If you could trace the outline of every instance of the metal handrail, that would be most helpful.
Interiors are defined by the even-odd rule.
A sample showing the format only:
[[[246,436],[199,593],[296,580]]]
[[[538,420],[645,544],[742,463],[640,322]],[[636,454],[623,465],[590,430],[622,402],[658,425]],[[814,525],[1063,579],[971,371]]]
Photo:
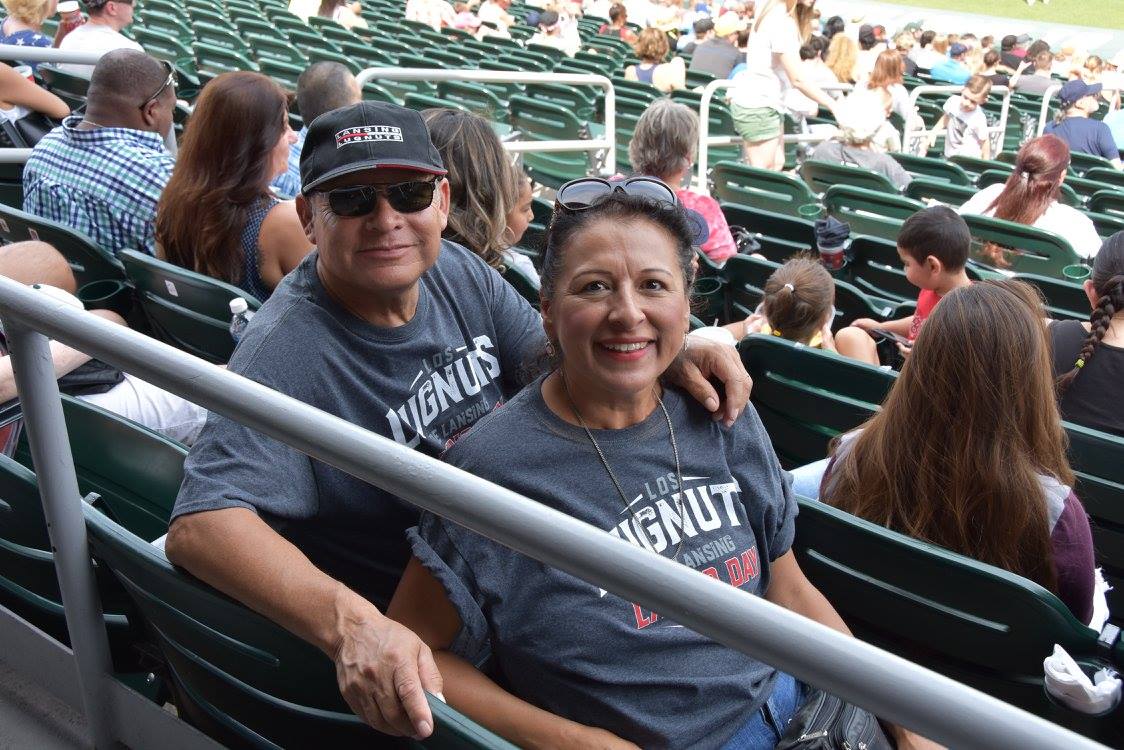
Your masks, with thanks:
[[[7,279],[0,278],[0,312],[11,340],[17,380],[48,517],[66,519],[72,533],[64,538],[51,530],[71,633],[89,711],[99,711],[103,697],[93,690],[103,678],[96,660],[79,658],[100,639],[87,601],[67,594],[92,586],[71,456],[45,335],[88,353],[276,439],[300,451],[518,551],[642,605],[692,629],[952,747],[991,747],[1030,750],[1099,748],[1099,744],[929,670],[805,618],[664,557],[625,542],[594,527],[228,371]]]
[[[1062,84],[1056,84],[1049,87],[1043,94],[1036,132],[1036,136],[1042,136],[1049,111],[1049,104],[1054,95],[1058,93],[1062,87]]]
[[[989,136],[993,133],[998,133],[1002,136],[1005,132],[1009,113],[1011,95],[1013,91],[1009,86],[992,86],[991,93],[1003,93],[999,124],[987,128]],[[915,108],[920,95],[926,93],[959,93],[963,91],[963,85],[919,85],[910,91],[910,104]],[[909,143],[909,139],[916,133],[934,135],[942,135],[946,133],[948,128],[927,130],[922,123],[922,127],[912,130],[907,120],[903,134],[903,148]]]
[[[548,83],[596,86],[604,90],[604,137],[596,139],[525,141],[504,141],[503,146],[511,152],[542,152],[605,151],[605,169],[608,175],[616,173],[615,104],[615,92],[611,82],[606,76],[591,74],[509,72],[472,69],[456,70],[409,68],[366,68],[357,75],[360,88],[367,82],[376,79],[410,81],[451,81],[505,83]]]
[[[699,139],[696,160],[697,165],[694,190],[709,195],[708,176],[709,147],[738,144],[744,141],[740,136],[709,136],[709,113],[715,93],[721,89],[731,88],[737,84],[732,79],[718,79],[708,83],[703,90],[699,107]],[[783,135],[783,143],[817,143],[830,139],[830,135],[817,135],[806,133],[795,133]],[[853,88],[851,84],[836,83],[819,86],[825,91],[849,92]]]

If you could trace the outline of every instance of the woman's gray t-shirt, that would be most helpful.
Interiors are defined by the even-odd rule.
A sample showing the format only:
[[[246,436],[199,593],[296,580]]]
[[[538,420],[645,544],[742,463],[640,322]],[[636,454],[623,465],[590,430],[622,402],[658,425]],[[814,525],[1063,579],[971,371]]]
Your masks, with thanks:
[[[434,515],[423,512],[419,527],[409,533],[415,556],[442,582],[463,623],[451,650],[476,664],[493,666],[512,693],[544,709],[582,723],[606,729],[645,748],[719,748],[769,698],[776,670],[580,579],[547,566]],[[593,525],[631,543],[671,557],[684,533],[680,562],[752,594],[764,595],[769,583],[770,563],[790,549],[797,509],[760,419],[750,406],[732,428],[724,428],[687,395],[669,387],[663,397],[676,431],[686,496],[680,521],[675,464],[665,416],[659,408],[635,427],[593,432],[633,506],[628,512],[585,433],[552,413],[542,398],[541,379],[478,423],[443,456],[448,462]]]

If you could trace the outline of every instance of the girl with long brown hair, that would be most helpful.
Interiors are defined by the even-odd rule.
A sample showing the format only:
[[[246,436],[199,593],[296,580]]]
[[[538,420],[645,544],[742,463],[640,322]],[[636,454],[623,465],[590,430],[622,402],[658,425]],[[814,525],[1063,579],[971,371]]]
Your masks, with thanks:
[[[870,77],[865,82],[865,86],[861,83],[855,89],[880,90],[886,93],[891,102],[891,112],[899,115],[905,125],[920,120],[916,107],[912,104],[909,94],[904,85],[905,56],[896,50],[884,50],[876,58]],[[888,151],[900,151],[902,147],[900,133],[888,122],[875,137],[874,142],[882,146]]]
[[[1083,287],[1092,309],[1089,322],[1055,321],[1049,326],[1053,347],[1054,371],[1058,375],[1059,405],[1064,418],[1082,425],[1124,436],[1124,417],[1119,406],[1124,402],[1124,230],[1106,239],[1096,257],[1091,278],[1085,280]]]
[[[1066,458],[1066,442],[1056,405],[1042,311],[1034,291],[1021,282],[978,283],[947,295],[929,318],[880,412],[838,443],[820,489],[823,500],[846,511],[899,532],[1024,576],[1055,593],[1084,623],[1091,619],[1094,579],[1091,535],[1085,512],[1071,489],[1074,479]]]
[[[1093,223],[1084,213],[1062,203],[1058,200],[1070,161],[1069,145],[1056,136],[1047,134],[1029,141],[1020,148],[1013,171],[1005,183],[992,185],[980,191],[957,210],[962,214],[980,214],[1032,226],[1058,234],[1068,241],[1078,255],[1088,258],[1094,257],[1101,246],[1101,240]],[[999,265],[1007,265],[999,248],[984,251]]]
[[[292,202],[276,200],[269,189],[270,182],[287,168],[288,153],[295,136],[288,123],[287,94],[267,76],[251,72],[231,72],[216,77],[203,90],[185,132],[175,168],[157,207],[156,234],[158,256],[172,263],[235,285],[263,301],[284,276],[312,250]]]

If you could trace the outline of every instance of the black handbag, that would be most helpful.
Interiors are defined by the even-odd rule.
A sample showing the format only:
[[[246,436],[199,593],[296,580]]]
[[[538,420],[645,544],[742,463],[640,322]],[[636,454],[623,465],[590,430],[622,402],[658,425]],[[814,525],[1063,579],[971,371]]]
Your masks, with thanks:
[[[32,148],[49,132],[60,125],[61,123],[41,113],[33,111],[16,120],[4,120],[0,125],[6,138],[15,148]]]
[[[894,750],[894,747],[884,733],[877,718],[869,712],[821,690],[814,690],[792,718],[783,737],[775,746],[775,750]]]

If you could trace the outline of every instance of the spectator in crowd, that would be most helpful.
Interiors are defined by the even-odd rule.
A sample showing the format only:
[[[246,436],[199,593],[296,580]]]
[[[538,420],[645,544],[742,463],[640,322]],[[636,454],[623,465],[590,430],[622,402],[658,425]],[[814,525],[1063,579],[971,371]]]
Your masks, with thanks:
[[[202,428],[207,414],[205,409],[150,384],[128,373],[124,373],[57,341],[50,341],[50,355],[60,390],[185,444],[192,444]],[[77,291],[76,281],[67,261],[57,250],[44,242],[18,242],[0,247],[0,275],[24,284],[42,285],[55,299],[63,299],[79,309],[84,307],[74,295]],[[18,397],[11,359],[8,355],[6,341],[0,327],[0,404]],[[0,452],[10,455],[16,444],[17,433],[7,425],[0,429]],[[124,326],[125,320],[112,310],[96,309],[90,313]],[[81,378],[67,379],[70,373],[81,374]]]
[[[286,199],[293,199],[300,191],[300,174],[299,167],[300,157],[309,124],[318,116],[328,111],[356,103],[362,98],[357,80],[347,67],[340,63],[332,61],[323,61],[311,64],[298,78],[296,97],[298,109],[304,123],[289,151],[286,171],[273,180],[271,185],[280,196]]]
[[[1020,63],[1011,79],[1011,84],[1017,92],[1041,95],[1055,84],[1051,76],[1051,68],[1053,58],[1049,50],[1039,52],[1033,59],[1029,57]],[[1023,73],[1028,68],[1032,69],[1030,73]]]
[[[803,78],[799,60],[801,40],[796,14],[799,0],[766,0],[755,20],[744,72],[739,75],[732,96],[732,114],[737,132],[745,141],[743,148],[747,160],[752,166],[780,171],[784,162],[783,133],[783,116],[785,96],[788,89],[795,88],[822,106],[833,111],[835,102],[826,92]]]
[[[821,54],[826,48],[826,42],[823,37],[814,37],[800,47],[801,73],[805,81],[824,89],[839,83],[834,73],[823,60]],[[810,117],[818,114],[819,104],[793,87],[785,92],[785,106],[789,112]],[[836,98],[840,97],[841,93],[830,91],[831,95]],[[744,63],[738,67],[744,69]],[[735,70],[735,76],[741,71]]]
[[[904,75],[915,76],[918,69],[918,65],[913,59],[912,52],[916,44],[916,41],[911,33],[903,32],[894,38],[894,48],[900,55],[902,59],[903,71]]]
[[[701,215],[707,222],[710,235],[700,248],[714,263],[721,264],[737,253],[737,248],[724,215],[717,201],[710,197],[690,189],[692,170],[697,155],[699,120],[697,113],[685,105],[666,98],[653,101],[638,120],[629,148],[629,161],[637,175],[653,176],[671,186],[681,204]]]
[[[987,119],[982,108],[989,97],[992,85],[990,79],[980,76],[972,76],[966,81],[962,94],[949,97],[943,106],[943,115],[934,127],[934,131],[945,130],[944,156],[949,157],[955,155],[962,155],[980,158],[990,158],[990,139]],[[931,138],[930,146],[935,142],[935,133]]]
[[[663,200],[613,192],[598,202],[591,197],[570,204],[564,185],[548,237],[543,292],[543,321],[556,365],[455,443],[443,456],[447,462],[678,562],[711,566],[696,551],[709,540],[732,539],[733,550],[758,549],[752,573],[736,576],[721,564],[718,578],[845,633],[847,627],[801,572],[791,548],[796,504],[757,413],[750,408],[730,430],[714,430],[685,393],[659,384],[660,371],[672,361],[686,334],[692,276],[692,232],[670,194]],[[562,573],[428,512],[409,536],[414,554],[389,610],[392,616],[426,637],[447,677],[443,688],[451,706],[521,745],[582,747],[773,747],[802,700],[803,687],[793,678],[686,628],[663,628],[657,649],[645,628],[662,618],[566,573]],[[648,537],[637,522],[669,503],[681,519],[698,515],[682,496],[715,494],[713,481],[725,482],[727,509],[718,524],[657,522],[660,530]],[[583,622],[581,639],[556,626],[562,616]],[[488,661],[505,679],[502,687],[473,666]],[[645,493],[657,474],[678,482]]]
[[[600,26],[598,30],[599,34],[614,36],[633,45],[637,42],[637,35],[627,26],[628,20],[627,7],[621,3],[614,3],[609,10],[609,22]]]
[[[0,44],[36,47],[58,47],[67,34],[81,24],[81,15],[77,13],[60,19],[53,41],[42,33],[42,26],[46,19],[55,13],[58,0],[4,0],[3,4],[7,12],[7,16],[0,25]],[[38,62],[28,62],[34,71],[38,68]]]
[[[1019,41],[1019,37],[1012,35],[1007,35],[1002,38],[1000,45],[1000,62],[1006,67],[1012,70],[1017,69],[1025,56],[1025,49]]]
[[[423,23],[437,31],[444,27],[452,27],[456,15],[453,6],[446,0],[407,0],[404,16],[406,20]]]
[[[858,47],[854,40],[845,34],[838,34],[831,38],[825,57],[825,64],[833,73],[839,82],[852,84],[857,81],[858,67],[857,61]]]
[[[156,225],[157,254],[169,262],[237,286],[258,300],[265,300],[286,274],[299,265],[312,248],[292,202],[276,200],[269,189],[270,181],[286,169],[290,148],[296,137],[289,126],[286,92],[270,78],[253,71],[223,73],[208,83],[198,99],[183,138],[176,167],[158,203]]]
[[[497,31],[506,32],[511,25],[517,23],[517,19],[508,12],[512,0],[483,0],[477,11],[477,15],[482,24],[490,23],[495,25]]]
[[[1059,235],[1067,241],[1078,255],[1087,258],[1094,257],[1102,244],[1092,220],[1078,209],[1066,205],[1058,200],[1070,161],[1070,150],[1064,141],[1055,135],[1043,135],[1024,144],[1017,153],[1014,170],[1006,182],[989,186],[978,192],[958,209],[961,214],[979,214],[1033,226]],[[992,261],[1002,266],[1005,262],[998,248],[991,248]]]
[[[55,119],[63,118],[70,114],[69,106],[57,96],[32,82],[8,65],[0,65],[0,120],[15,122],[30,112],[37,112]]]
[[[478,257],[439,236],[447,221],[449,194],[446,171],[419,113],[389,104],[364,102],[325,114],[311,124],[302,156],[302,193],[297,200],[298,213],[317,249],[283,281],[253,317],[229,365],[231,370],[414,449],[437,455],[454,435],[518,391],[520,370],[544,346],[540,315]],[[234,421],[212,414],[188,458],[165,549],[170,560],[321,648],[337,665],[340,690],[355,713],[380,731],[424,737],[434,728],[423,692],[441,693],[441,681],[427,648],[414,634],[382,615],[409,556],[404,530],[417,522],[417,512],[397,498]],[[693,340],[684,365],[671,374],[731,425],[748,401],[748,376],[729,348]],[[712,374],[729,385],[722,404],[707,380]],[[401,140],[368,137],[378,133],[398,133]]]
[[[1059,111],[1053,122],[1047,124],[1043,134],[1053,134],[1065,141],[1071,150],[1102,157],[1111,161],[1116,168],[1121,168],[1120,153],[1109,127],[1102,122],[1091,118],[1090,115],[1099,109],[1100,101],[1098,97],[1102,88],[1101,83],[1090,85],[1079,79],[1066,82],[1057,93]]]
[[[836,35],[843,32],[846,27],[846,23],[842,17],[838,16],[832,16],[824,23],[823,30],[823,36],[829,40],[833,39]]]
[[[163,134],[170,132],[175,101],[175,76],[171,65],[129,48],[106,53],[95,66],[89,86],[85,114],[67,117],[61,126],[48,133],[34,148],[23,170],[24,210],[75,229],[109,252],[132,249],[153,254],[156,205],[175,165],[164,146]]]
[[[695,21],[693,25],[693,30],[694,36],[684,44],[681,50],[684,54],[692,55],[697,47],[713,37],[714,27],[714,21],[707,17],[703,17]]]
[[[1124,109],[1113,110],[1106,114],[1103,123],[1108,126],[1113,138],[1115,144],[1119,153],[1124,154]]]
[[[1032,42],[1027,48],[1025,59],[1036,60],[1040,52],[1044,51],[1051,52],[1051,62],[1052,64],[1053,57],[1049,43],[1041,39],[1039,39]]]
[[[904,85],[904,62],[907,58],[896,50],[885,50],[879,55],[869,78],[859,83],[855,90],[860,93],[864,90],[884,92],[891,103],[891,113],[897,114],[904,123],[923,126],[916,108],[913,104]],[[873,141],[877,146],[884,146],[885,151],[901,151],[900,133],[887,122]]]
[[[954,211],[945,206],[934,206],[918,212],[904,222],[897,240],[897,251],[902,263],[907,280],[920,289],[914,315],[891,321],[878,321],[868,318],[857,319],[851,325],[869,333],[885,331],[907,340],[911,346],[931,313],[945,296],[954,290],[972,283],[965,271],[971,243],[970,232],[964,220]]]
[[[321,0],[316,16],[333,20],[348,29],[360,28],[366,30],[367,24],[360,14],[361,10],[361,4],[355,0]]]
[[[744,320],[724,327],[738,340],[754,332],[781,337],[807,346],[833,352],[875,365],[879,362],[874,342],[862,330],[851,327],[843,329],[837,338],[831,331],[835,316],[835,281],[817,258],[798,256],[790,259],[770,275],[764,287],[763,300],[755,312]]]
[[[665,93],[686,87],[686,65],[683,58],[676,56],[670,61],[665,62],[670,47],[667,34],[655,27],[646,27],[640,34],[635,46],[635,52],[641,63],[625,67],[625,79],[651,84],[658,90]]]
[[[855,79],[858,80],[869,76],[880,53],[886,50],[886,46],[877,39],[872,26],[864,24],[860,29],[858,40],[859,46],[859,51],[856,58],[855,69]]]
[[[134,4],[131,0],[87,0],[84,4],[89,14],[88,21],[69,32],[58,44],[59,50],[94,53],[103,53],[120,49],[126,49],[143,52],[141,45],[123,35],[121,31],[133,22]],[[92,75],[92,65],[63,63],[56,66],[60,71],[85,77]]]
[[[689,67],[689,71],[708,73],[718,79],[725,79],[742,59],[736,44],[738,33],[746,28],[747,24],[734,13],[727,12],[720,16],[714,23],[714,36],[696,46]]]
[[[574,35],[567,33],[559,14],[552,10],[545,10],[539,16],[536,33],[528,39],[528,44],[550,47],[563,51],[568,57],[573,57],[580,48],[580,40]]]
[[[1091,533],[1084,509],[1073,492],[1074,477],[1066,459],[1065,439],[1056,404],[1040,304],[1030,305],[1035,291],[1020,282],[980,283],[951,292],[932,313],[881,410],[860,429],[839,439],[820,487],[823,501],[880,525],[1023,576],[1054,592],[1083,623],[1092,620],[1095,576]]]
[[[929,71],[934,66],[943,61],[944,57],[943,53],[935,49],[933,45],[937,38],[936,32],[931,30],[926,30],[921,36],[918,41],[918,45],[912,51],[911,55],[917,67],[923,71]]]
[[[875,150],[873,141],[887,122],[887,111],[890,101],[888,94],[880,89],[867,89],[853,94],[835,109],[839,132],[833,139],[821,142],[810,155],[813,160],[841,164],[869,170],[886,177],[899,191],[908,185],[912,178],[897,161],[887,154]]]
[[[984,35],[979,41],[979,47],[984,50],[990,50],[994,48],[994,37],[991,35]]]
[[[514,266],[527,277],[537,280],[538,274],[528,257],[511,251],[511,234],[508,230],[508,216],[519,200],[522,186],[507,154],[489,122],[479,115],[448,109],[428,109],[422,113],[433,143],[437,149],[448,172],[447,177],[450,193],[450,203],[447,225],[442,233],[444,239],[457,243],[477,254],[492,268],[501,271],[508,266]]]
[[[948,58],[933,66],[930,70],[930,75],[935,82],[945,82],[957,85],[965,84],[973,74],[966,65],[965,60],[968,50],[966,46],[959,43],[950,45]]]
[[[1062,419],[1124,437],[1124,416],[1118,406],[1124,401],[1124,230],[1106,239],[1094,261],[1091,277],[1083,282],[1083,288],[1092,309],[1090,322],[1053,320],[1049,327],[1052,344],[1054,373],[1058,376],[1059,404]]]
[[[1067,45],[1062,47],[1054,52],[1054,59],[1052,67],[1052,74],[1065,78],[1069,76],[1074,66],[1075,48],[1071,45]]]
[[[515,204],[509,209],[506,218],[506,240],[509,246],[513,265],[517,266],[538,284],[539,276],[532,263],[530,266],[517,257],[518,251],[514,249],[519,245],[528,227],[534,219],[532,182],[528,175],[518,166],[511,165],[518,191]]]
[[[983,55],[982,61],[983,66],[978,74],[990,80],[993,86],[1010,86],[1010,77],[999,71],[1000,55],[1001,54],[992,49],[988,49]]]

